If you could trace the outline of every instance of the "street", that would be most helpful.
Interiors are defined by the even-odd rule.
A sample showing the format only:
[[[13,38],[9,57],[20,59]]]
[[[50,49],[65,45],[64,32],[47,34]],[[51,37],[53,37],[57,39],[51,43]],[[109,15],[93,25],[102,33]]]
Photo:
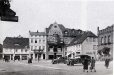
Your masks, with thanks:
[[[83,68],[81,64],[77,64],[74,66],[68,66],[65,64],[51,64],[51,61],[47,60],[42,60],[39,62],[35,61],[34,60],[32,64],[28,64],[27,61],[17,61],[13,62],[15,61],[5,62],[1,60],[0,61],[0,75],[113,75],[113,65],[112,67],[113,62],[110,62],[110,65],[108,69],[105,68],[104,63],[105,62],[99,62],[101,61],[96,62],[96,68],[97,72],[90,72],[90,70],[87,74],[87,72],[83,72],[83,69],[81,68]]]

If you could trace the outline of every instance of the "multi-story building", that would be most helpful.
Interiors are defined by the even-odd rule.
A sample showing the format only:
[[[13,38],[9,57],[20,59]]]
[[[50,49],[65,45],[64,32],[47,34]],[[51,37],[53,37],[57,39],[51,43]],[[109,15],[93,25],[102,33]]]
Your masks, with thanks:
[[[110,26],[107,27],[107,28],[100,30],[98,26],[98,50],[103,50],[104,48],[108,48],[110,52],[111,58],[113,58],[113,49],[114,37],[113,38],[114,34],[114,25]],[[101,59],[102,59],[102,58],[101,57]]]
[[[47,51],[48,59],[51,59],[62,56],[66,56],[67,53],[66,48],[65,46],[69,44],[76,36],[83,33],[83,31],[78,29],[78,30],[66,28],[61,24],[57,24],[56,22],[52,24],[47,28],[46,28],[47,42]]]
[[[86,31],[88,32],[84,32],[84,33],[79,35],[73,39],[69,45],[67,47],[67,56],[71,56],[69,57],[73,58],[78,55],[84,54],[97,58],[97,47],[98,43],[97,42],[97,36],[90,31]]]
[[[3,58],[6,57],[10,59],[11,60],[15,60],[13,59],[17,60],[15,59],[22,60],[27,60],[27,59],[29,55],[29,39],[28,38],[24,38],[19,36],[20,37],[6,37],[4,41],[3,42]]]
[[[61,24],[57,24],[55,21],[55,23],[50,25],[49,28],[46,28],[47,42],[47,48],[48,46],[47,51],[48,59],[52,59],[58,57],[63,56],[63,30],[65,29],[63,25]]]
[[[39,59],[37,58],[43,59],[47,59],[47,54],[46,56],[47,52],[46,54],[46,46],[47,48],[46,44],[47,46],[46,33],[44,32],[40,32],[36,31],[38,32],[33,32],[29,31],[29,39],[30,53],[31,57],[33,57],[33,59]]]

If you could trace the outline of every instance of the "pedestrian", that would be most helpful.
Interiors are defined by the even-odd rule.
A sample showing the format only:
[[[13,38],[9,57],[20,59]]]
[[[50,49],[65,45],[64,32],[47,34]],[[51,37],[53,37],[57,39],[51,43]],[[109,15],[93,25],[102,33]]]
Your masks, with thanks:
[[[40,60],[40,58],[38,54],[38,63]]]
[[[92,73],[92,71],[93,69],[95,73],[96,72],[95,67],[95,62],[96,62],[94,58],[95,57],[92,57],[91,62],[90,69]]]
[[[31,60],[29,56],[28,58],[28,63],[29,65]]]
[[[32,56],[30,59],[30,63],[32,63]]]
[[[110,59],[109,57],[111,56],[107,55],[105,61],[105,66],[108,70]]]
[[[86,56],[85,59],[83,61],[83,71],[84,73],[86,69],[88,73],[88,69],[89,61]]]

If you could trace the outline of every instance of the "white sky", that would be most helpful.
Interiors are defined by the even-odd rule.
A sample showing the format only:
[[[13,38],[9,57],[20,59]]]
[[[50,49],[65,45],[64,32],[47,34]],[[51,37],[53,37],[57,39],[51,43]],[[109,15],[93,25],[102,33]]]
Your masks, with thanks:
[[[17,14],[18,17],[19,15],[19,22],[12,22],[0,21],[0,43],[2,43],[5,37],[9,36],[13,37],[16,36],[21,35],[25,37],[28,37],[28,34],[29,30],[34,31],[44,31],[45,28],[56,21],[57,23],[62,24],[67,28],[72,28],[76,29],[89,30],[96,34],[97,34],[97,28],[99,25],[100,29],[102,29],[113,24],[114,24],[114,1],[104,0],[101,1],[97,0],[99,1],[81,0],[83,1],[79,0],[12,0],[11,3],[11,9],[13,9]]]

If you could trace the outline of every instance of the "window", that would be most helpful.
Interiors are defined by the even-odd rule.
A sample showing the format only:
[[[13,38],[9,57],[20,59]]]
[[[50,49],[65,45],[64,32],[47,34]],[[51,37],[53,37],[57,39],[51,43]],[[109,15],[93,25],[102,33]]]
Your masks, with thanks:
[[[106,43],[106,35],[104,38],[104,43]]]
[[[37,39],[35,39],[35,43],[37,43]]]
[[[41,43],[41,40],[39,40],[39,43]]]
[[[111,43],[111,36],[109,34],[108,39],[108,43]]]
[[[67,55],[67,52],[65,52],[65,55]]]
[[[103,37],[101,37],[101,44],[105,43],[104,42]]]
[[[76,54],[80,54],[80,52],[76,52]]]
[[[31,50],[33,50],[33,46],[31,46]]]
[[[93,42],[96,42],[96,38],[93,38]]]
[[[19,51],[17,50],[16,48],[15,52]]]
[[[39,46],[39,49],[41,49],[41,46]]]
[[[43,39],[45,37],[43,34]]]
[[[66,36],[68,33],[67,31],[64,32]]]
[[[27,49],[25,49],[25,52],[27,52]]]
[[[37,37],[37,35],[34,36]]]
[[[43,40],[43,43],[45,43],[45,40]]]
[[[89,41],[90,42],[92,42],[92,38],[90,36]]]
[[[43,46],[43,51],[45,48],[45,46]]]
[[[54,26],[54,28],[57,28],[57,26]]]
[[[93,45],[93,50],[97,50],[97,45]]]
[[[35,46],[35,49],[37,49],[37,46]]]
[[[33,39],[31,39],[31,43],[33,43]]]

